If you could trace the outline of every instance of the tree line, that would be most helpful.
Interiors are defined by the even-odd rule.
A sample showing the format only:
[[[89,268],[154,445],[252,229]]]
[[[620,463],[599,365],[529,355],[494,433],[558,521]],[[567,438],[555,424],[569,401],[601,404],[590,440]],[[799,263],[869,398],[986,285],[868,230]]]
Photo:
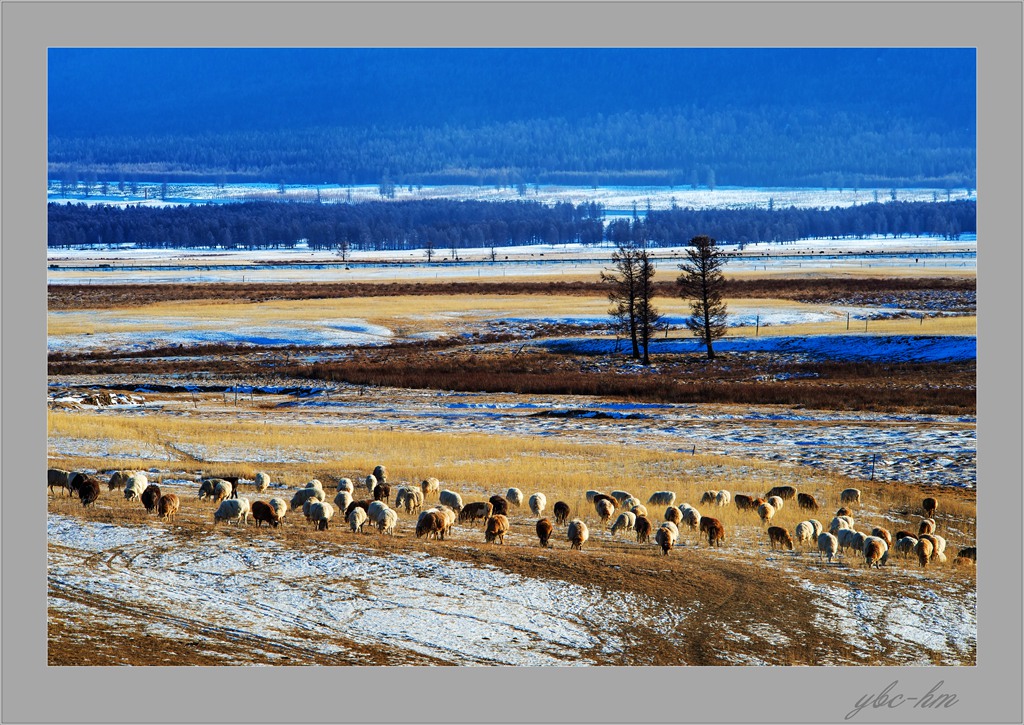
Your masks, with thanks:
[[[631,243],[639,247],[680,246],[703,233],[723,244],[743,245],[755,242],[789,242],[807,238],[928,235],[952,240],[976,231],[976,201],[968,200],[945,202],[875,202],[848,207],[799,209],[795,208],[696,209],[679,207],[635,213],[631,217],[606,219],[606,210],[598,203],[548,205],[530,201],[489,202],[442,200],[360,202],[356,204],[270,201],[154,207],[141,205],[119,206],[53,202],[48,204],[48,246],[54,248],[104,244],[159,248],[287,249],[303,242],[311,249],[336,250],[344,257],[349,251],[427,249],[428,259],[444,249],[456,258],[460,249],[549,244]]]
[[[479,124],[326,126],[296,130],[229,130],[200,133],[51,135],[48,140],[48,179],[73,184],[89,176],[113,181],[248,182],[303,184],[365,184],[369,183],[506,185],[529,183],[577,185],[766,186],[849,188],[973,188],[976,183],[976,141],[969,129],[931,124],[919,119],[882,114],[836,112],[825,108],[784,108],[762,105],[741,108],[689,108],[488,122]]]

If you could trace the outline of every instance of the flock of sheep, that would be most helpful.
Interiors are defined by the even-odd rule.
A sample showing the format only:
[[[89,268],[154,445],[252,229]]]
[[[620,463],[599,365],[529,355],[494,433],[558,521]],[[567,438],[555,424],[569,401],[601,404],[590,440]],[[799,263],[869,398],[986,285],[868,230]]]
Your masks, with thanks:
[[[550,547],[555,525],[565,525],[565,538],[573,550],[582,550],[591,535],[587,525],[579,516],[570,520],[570,506],[561,500],[551,506],[554,523],[547,516],[547,497],[538,491],[527,498],[517,487],[483,501],[465,503],[459,493],[442,488],[437,478],[427,478],[418,485],[404,484],[396,487],[393,507],[385,466],[378,466],[360,482],[367,495],[356,500],[357,485],[349,478],[339,478],[332,503],[320,480],[314,479],[294,492],[289,502],[280,497],[251,501],[238,495],[239,477],[201,478],[197,498],[215,502],[214,521],[247,524],[251,518],[259,528],[265,523],[277,528],[288,511],[301,509],[306,520],[318,530],[326,530],[339,513],[353,533],[360,533],[368,523],[382,534],[395,535],[400,512],[417,515],[415,537],[442,540],[451,535],[454,524],[483,522],[484,542],[502,544],[510,528],[508,508],[526,505],[537,520],[535,530],[541,547]],[[793,550],[796,545],[816,546],[819,557],[831,563],[840,553],[862,555],[868,568],[886,565],[891,549],[906,558],[913,555],[922,567],[947,561],[946,540],[935,532],[936,499],[930,496],[922,501],[923,515],[917,532],[899,530],[894,534],[878,526],[867,533],[856,529],[851,507],[861,504],[861,492],[853,487],[840,492],[840,507],[827,530],[814,518],[796,524],[792,533],[770,522],[793,499],[801,510],[819,511],[820,505],[813,495],[796,491],[792,486],[775,486],[762,497],[721,491],[704,491],[698,505],[719,508],[734,504],[738,511],[756,513],[772,547]],[[625,490],[604,492],[587,490],[586,499],[611,536],[632,531],[638,543],[647,544],[652,538],[666,556],[679,541],[681,527],[707,540],[710,547],[725,543],[725,527],[720,519],[702,514],[687,502],[678,505],[673,491],[655,491],[645,504]],[[107,482],[108,491],[123,490],[126,501],[141,501],[147,512],[172,521],[180,508],[180,498],[175,493],[164,493],[141,472],[114,471]],[[100,495],[101,480],[94,475],[49,468],[46,482],[51,492],[56,487],[78,496],[84,507],[93,504]],[[976,547],[960,548],[956,558],[957,563],[976,563]],[[272,485],[269,475],[259,472],[252,487],[262,494]],[[655,528],[647,506],[665,506],[662,522]],[[424,509],[427,498],[436,496],[437,504]]]

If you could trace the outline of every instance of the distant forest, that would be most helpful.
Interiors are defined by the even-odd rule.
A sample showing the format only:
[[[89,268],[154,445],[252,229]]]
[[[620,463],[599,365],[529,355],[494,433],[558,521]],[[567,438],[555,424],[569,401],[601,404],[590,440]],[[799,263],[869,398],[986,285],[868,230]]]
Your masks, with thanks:
[[[113,49],[55,48],[49,52],[48,174],[51,181],[248,182],[303,184],[515,184],[822,187],[837,188],[973,188],[976,184],[976,63],[973,49]],[[149,69],[154,82],[138,83],[139,69]]]
[[[447,250],[456,258],[459,249],[544,244],[620,242],[632,241],[645,246],[682,246],[695,235],[707,234],[724,244],[742,245],[755,242],[788,242],[809,238],[862,237],[872,235],[908,236],[929,235],[951,240],[976,231],[976,201],[871,203],[841,208],[673,209],[634,214],[632,218],[615,218],[606,224],[600,203],[549,205],[529,201],[499,202],[429,200],[346,204],[323,204],[308,202],[255,202],[161,207],[92,205],[55,202],[48,204],[48,246],[52,248],[102,244],[132,244],[145,248],[258,249],[291,248],[303,241],[312,249],[338,251],[343,257],[351,250]]]

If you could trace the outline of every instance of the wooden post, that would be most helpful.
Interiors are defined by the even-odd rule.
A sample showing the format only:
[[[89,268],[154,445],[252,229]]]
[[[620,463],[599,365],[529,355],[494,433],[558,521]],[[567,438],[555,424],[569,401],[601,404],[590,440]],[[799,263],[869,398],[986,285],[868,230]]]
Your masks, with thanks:
[[[756,317],[755,330],[755,337],[759,336],[759,313]]]
[[[850,314],[848,311],[847,316],[847,322],[846,329],[849,330],[850,328]]]
[[[695,455],[695,449],[696,447],[694,443],[692,450],[691,455]]]
[[[877,454],[873,454],[872,458],[870,478],[873,482],[874,475],[875,465]]]

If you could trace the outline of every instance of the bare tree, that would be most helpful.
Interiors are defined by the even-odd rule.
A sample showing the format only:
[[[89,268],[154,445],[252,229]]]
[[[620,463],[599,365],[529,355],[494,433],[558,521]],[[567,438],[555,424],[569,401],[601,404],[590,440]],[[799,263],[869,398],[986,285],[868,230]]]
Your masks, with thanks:
[[[727,308],[722,298],[724,278],[721,270],[726,260],[712,237],[701,235],[690,239],[687,254],[688,261],[678,265],[683,272],[677,279],[677,287],[681,298],[690,300],[692,314],[687,320],[686,325],[706,346],[708,359],[714,359],[713,341],[725,335],[727,320]]]
[[[654,293],[653,279],[656,269],[648,251],[645,247],[637,252],[637,298],[635,303],[637,335],[639,344],[642,351],[642,365],[650,365],[649,345],[655,331],[661,327],[662,316],[651,303]]]

